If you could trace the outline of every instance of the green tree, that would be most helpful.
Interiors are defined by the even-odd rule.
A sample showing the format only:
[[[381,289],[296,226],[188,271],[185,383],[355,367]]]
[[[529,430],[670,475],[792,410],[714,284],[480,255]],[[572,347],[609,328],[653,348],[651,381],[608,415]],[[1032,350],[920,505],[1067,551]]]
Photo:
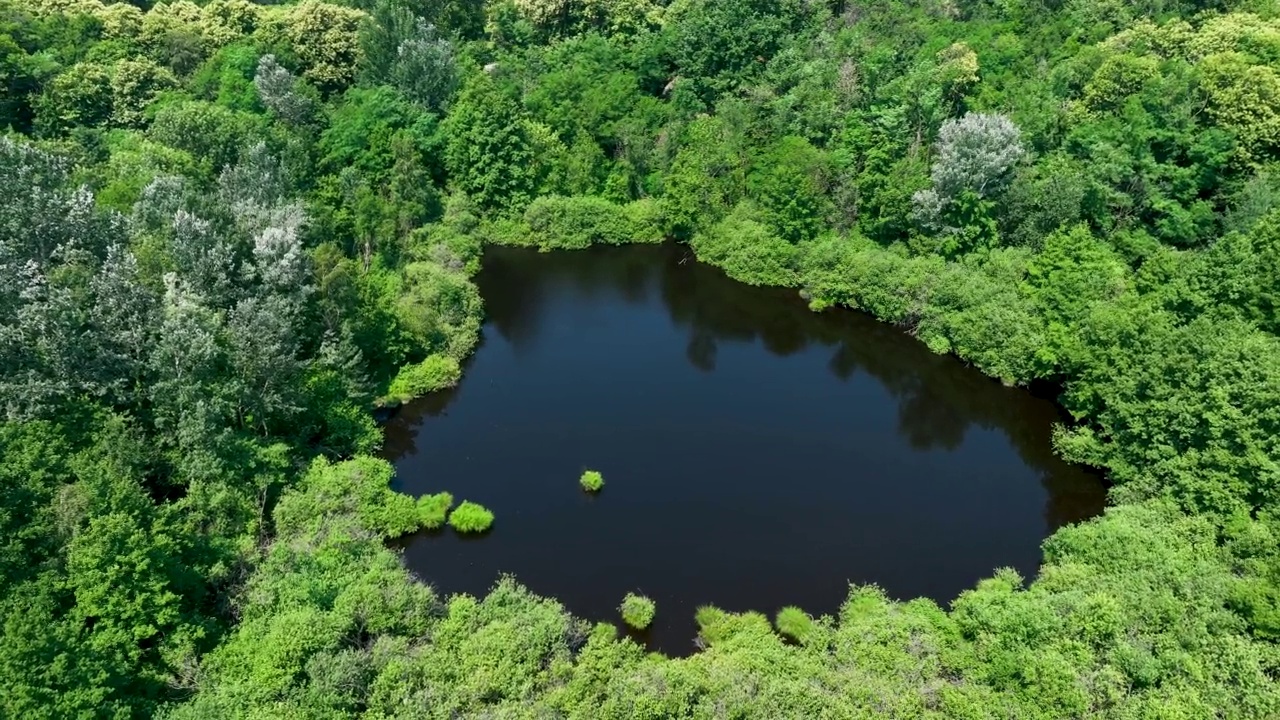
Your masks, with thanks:
[[[304,0],[290,8],[283,29],[283,36],[291,45],[301,64],[302,76],[325,92],[339,92],[346,89],[355,80],[362,57],[359,36],[360,26],[365,14],[357,10],[317,0]]]
[[[112,103],[112,120],[114,124],[126,127],[139,127],[145,122],[144,112],[160,93],[176,86],[176,80],[168,70],[149,60],[120,60],[111,69]]]
[[[765,63],[778,51],[790,34],[798,29],[805,17],[802,3],[789,0],[779,3],[762,2],[758,0],[730,0],[719,2],[708,0],[681,0],[672,4],[666,11],[664,27],[674,63],[705,100],[710,101],[757,76]]]
[[[727,213],[745,193],[747,160],[740,139],[723,119],[711,117],[695,119],[685,130],[680,149],[665,180],[663,202],[666,216],[669,221],[672,235],[681,239],[688,239],[699,229],[713,224]]]
[[[101,65],[94,63],[81,63],[66,70],[52,79],[34,104],[35,125],[38,132],[49,135],[62,134],[75,127],[103,125],[111,116],[113,111],[113,96],[110,71]]]
[[[813,239],[825,226],[829,213],[825,190],[826,176],[825,159],[819,151],[802,138],[785,137],[754,161],[749,181],[752,196],[763,210],[774,233],[783,239],[795,243]]]
[[[1049,341],[1042,352],[1043,360],[1052,368],[1060,362],[1069,362],[1079,351],[1076,347],[1079,325],[1087,320],[1094,305],[1113,301],[1129,287],[1127,268],[1113,250],[1103,242],[1093,237],[1086,227],[1078,226],[1070,230],[1051,233],[1044,241],[1043,251],[1033,259],[1027,270],[1027,282],[1044,318],[1048,324]]]
[[[35,73],[35,61],[16,40],[14,35],[21,30],[21,26],[15,27],[9,23],[0,20],[0,99],[0,126],[22,132],[30,132],[32,119],[32,95],[38,90],[38,79]]]
[[[263,123],[261,117],[231,110],[219,105],[201,101],[185,101],[167,105],[158,110],[149,132],[150,137],[167,146],[188,152],[192,156],[199,159],[211,176],[237,161],[242,150],[253,144],[253,138],[263,135]]]
[[[464,85],[451,112],[442,127],[446,140],[444,157],[452,182],[486,209],[523,208],[532,198],[536,181],[533,166],[536,159],[524,124],[524,116],[519,106],[486,74],[473,75]]]

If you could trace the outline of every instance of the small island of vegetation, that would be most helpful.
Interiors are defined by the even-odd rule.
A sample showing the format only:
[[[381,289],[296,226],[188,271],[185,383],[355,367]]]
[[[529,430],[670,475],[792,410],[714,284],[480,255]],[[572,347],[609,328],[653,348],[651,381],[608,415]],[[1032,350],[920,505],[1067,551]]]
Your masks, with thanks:
[[[465,501],[460,504],[449,514],[448,522],[457,532],[476,534],[488,531],[492,526],[494,519],[494,514],[482,505],[469,501]]]
[[[582,489],[590,493],[595,493],[600,491],[604,485],[604,479],[600,472],[593,470],[588,470],[583,472],[580,478],[580,485]]]
[[[438,529],[444,525],[450,509],[453,505],[453,497],[448,491],[436,494],[419,497],[417,502],[418,516],[422,527],[431,530]]]
[[[650,598],[634,593],[627,593],[619,609],[621,615],[625,624],[637,630],[644,630],[651,625],[656,614],[656,605]]]

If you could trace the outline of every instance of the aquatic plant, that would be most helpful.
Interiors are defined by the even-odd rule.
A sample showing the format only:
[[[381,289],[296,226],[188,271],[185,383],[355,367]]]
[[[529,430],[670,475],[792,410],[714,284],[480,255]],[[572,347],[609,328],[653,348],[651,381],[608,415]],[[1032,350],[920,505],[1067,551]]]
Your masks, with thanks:
[[[583,489],[589,492],[595,493],[600,491],[604,484],[603,476],[600,472],[593,470],[587,470],[580,476],[580,484]]]
[[[759,638],[773,635],[773,628],[766,616],[757,612],[731,613],[714,606],[707,605],[698,608],[694,616],[699,628],[697,642],[700,647],[711,646],[734,637],[746,637]]]
[[[461,533],[481,533],[487,531],[492,525],[494,518],[493,513],[480,504],[469,501],[464,501],[449,515],[448,522],[455,530]]]
[[[656,604],[647,597],[633,593],[627,593],[619,609],[623,619],[626,624],[638,630],[645,630],[652,622],[656,613]]]
[[[815,627],[814,621],[805,611],[795,606],[787,606],[778,611],[775,620],[775,625],[778,632],[799,642],[804,642],[811,634]]]
[[[417,509],[420,526],[426,529],[438,529],[444,525],[449,510],[453,504],[453,496],[446,491],[432,495],[426,495],[419,498],[417,502]]]
[[[699,630],[699,640],[705,643],[711,643],[723,636],[727,623],[730,618],[729,614],[717,607],[710,605],[705,605],[698,608],[695,613],[695,621]]]

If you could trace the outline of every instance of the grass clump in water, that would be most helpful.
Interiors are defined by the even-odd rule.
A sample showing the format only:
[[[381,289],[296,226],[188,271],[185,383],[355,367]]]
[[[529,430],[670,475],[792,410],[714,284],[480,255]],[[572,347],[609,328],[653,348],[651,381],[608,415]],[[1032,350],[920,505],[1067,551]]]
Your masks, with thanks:
[[[492,525],[494,518],[493,513],[480,504],[464,500],[449,516],[449,524],[457,531],[461,533],[481,533],[487,531]]]
[[[759,638],[766,636],[773,636],[773,627],[766,616],[757,612],[730,613],[714,606],[709,605],[698,608],[695,617],[699,630],[696,644],[703,649],[735,637]]]
[[[626,624],[638,630],[645,630],[652,622],[656,613],[656,605],[652,600],[644,596],[633,593],[627,593],[619,609],[623,619]]]
[[[695,614],[695,620],[699,629],[699,639],[703,644],[708,644],[722,638],[726,633],[730,619],[729,614],[714,606],[706,605],[698,608]]]
[[[799,607],[787,606],[778,611],[775,620],[775,626],[780,633],[798,642],[804,642],[812,633],[814,629],[814,620]]]
[[[580,484],[583,489],[589,492],[595,493],[600,491],[604,484],[603,476],[600,472],[593,470],[586,470],[580,478]]]
[[[440,528],[444,525],[449,510],[453,504],[453,497],[448,491],[432,495],[426,495],[419,498],[417,502],[417,512],[421,527],[432,530]]]

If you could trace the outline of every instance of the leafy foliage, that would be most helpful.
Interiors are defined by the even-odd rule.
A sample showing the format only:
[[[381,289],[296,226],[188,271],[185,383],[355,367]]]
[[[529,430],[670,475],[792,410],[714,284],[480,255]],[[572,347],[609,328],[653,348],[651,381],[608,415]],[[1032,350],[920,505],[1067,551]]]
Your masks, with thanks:
[[[404,366],[392,381],[384,401],[390,404],[399,404],[423,395],[456,385],[461,376],[461,368],[454,358],[442,355],[431,355],[420,363]]]
[[[1279,22],[1259,3],[825,3],[694,0],[354,0],[343,2],[0,0],[0,288],[0,715],[18,717],[562,717],[1261,718],[1279,716],[1280,519],[1280,221]],[[472,281],[485,242],[564,249],[670,239],[743,282],[797,288],[816,311],[839,305],[866,311],[1008,384],[1056,388],[1072,419],[1055,436],[1061,454],[1107,472],[1115,505],[1102,517],[1055,533],[1033,583],[1001,570],[944,609],[926,600],[892,602],[875,588],[853,587],[836,617],[698,610],[700,653],[678,660],[649,654],[606,624],[592,628],[505,578],[484,598],[440,597],[408,574],[385,540],[426,527],[484,531],[493,514],[442,492],[415,500],[391,490],[392,466],[368,456],[382,440],[369,408],[453,385],[480,335],[482,302]],[[652,605],[628,595],[626,606],[652,620]]]
[[[536,188],[535,155],[530,131],[519,108],[487,74],[474,75],[463,87],[445,128],[447,140],[445,151],[446,164],[457,185],[469,194],[483,207],[491,209],[509,204],[520,208],[530,201]]]

